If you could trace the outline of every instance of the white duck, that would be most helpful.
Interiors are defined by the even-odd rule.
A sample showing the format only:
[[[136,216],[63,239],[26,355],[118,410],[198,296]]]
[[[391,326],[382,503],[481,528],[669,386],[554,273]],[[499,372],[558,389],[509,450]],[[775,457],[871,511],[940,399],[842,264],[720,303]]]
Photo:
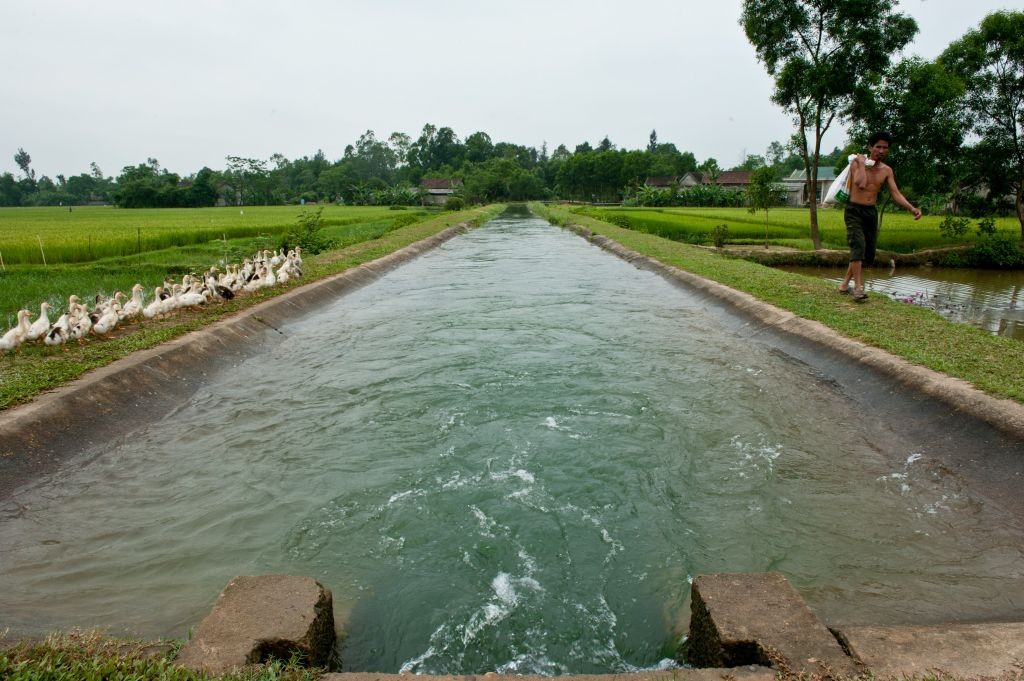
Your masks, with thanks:
[[[65,344],[70,334],[70,327],[67,314],[65,313],[59,317],[44,338],[44,343],[49,346],[56,346]]]
[[[115,328],[119,320],[119,313],[120,305],[115,302],[107,307],[96,319],[92,326],[92,333],[105,337]]]
[[[69,320],[70,329],[69,338],[80,342],[88,335],[92,328],[93,324],[90,316],[87,310],[83,306],[79,305],[79,314],[75,316],[69,315]]]
[[[142,292],[143,288],[142,285],[137,283],[132,287],[132,298],[123,307],[121,313],[121,320],[129,320],[142,315],[144,304]]]
[[[43,301],[40,305],[40,316],[30,325],[26,341],[37,341],[44,337],[50,329],[50,323],[48,317],[48,312],[51,307],[48,302]]]
[[[31,313],[27,310],[23,309],[17,313],[17,321],[16,325],[7,331],[0,339],[0,351],[15,350],[25,341],[29,330],[29,324],[28,319]]]
[[[148,319],[160,318],[165,312],[165,308],[164,291],[163,287],[156,287],[154,300],[143,309],[143,316]]]

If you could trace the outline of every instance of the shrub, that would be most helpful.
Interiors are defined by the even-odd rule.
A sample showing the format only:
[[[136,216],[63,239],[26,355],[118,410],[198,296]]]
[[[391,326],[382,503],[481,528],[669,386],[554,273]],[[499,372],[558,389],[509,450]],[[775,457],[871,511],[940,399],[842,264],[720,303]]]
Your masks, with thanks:
[[[1004,269],[1010,269],[1024,267],[1024,251],[1016,238],[1002,235],[993,235],[985,237],[968,252],[968,258],[972,266],[977,267]]]
[[[414,213],[406,213],[396,217],[392,224],[395,229],[413,224],[421,220],[421,216]]]
[[[603,218],[615,225],[625,229],[636,229],[633,223],[627,216],[623,215],[614,214]]]
[[[725,224],[719,224],[714,227],[712,231],[712,237],[715,247],[720,249],[723,248],[728,237],[728,226]]]
[[[951,239],[958,239],[963,237],[966,233],[969,222],[968,218],[960,218],[948,213],[939,226],[939,231],[945,237]]]
[[[977,221],[977,233],[981,236],[994,236],[996,232],[996,225],[995,220],[992,216],[982,218]]]
[[[282,247],[288,249],[299,245],[307,254],[315,254],[331,249],[333,241],[321,233],[323,218],[322,219],[323,205],[315,211],[303,211],[297,218],[295,226],[286,234],[282,242]]]
[[[462,210],[464,206],[464,202],[462,198],[455,196],[450,196],[446,201],[444,205],[445,210],[456,211]]]

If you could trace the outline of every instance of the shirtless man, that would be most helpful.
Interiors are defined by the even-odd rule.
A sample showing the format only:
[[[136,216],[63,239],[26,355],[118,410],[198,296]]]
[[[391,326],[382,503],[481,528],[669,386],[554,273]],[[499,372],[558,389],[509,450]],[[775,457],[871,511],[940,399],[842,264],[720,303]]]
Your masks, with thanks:
[[[866,301],[868,297],[863,288],[862,266],[865,262],[871,265],[875,258],[878,224],[876,202],[883,184],[887,186],[894,201],[913,215],[915,220],[920,219],[921,211],[910,203],[897,188],[892,169],[883,162],[888,153],[892,140],[888,132],[875,132],[868,140],[869,153],[867,158],[862,153],[856,156],[851,166],[852,185],[844,216],[850,253],[848,270],[839,289],[840,294],[849,294],[857,302]],[[868,157],[873,163],[872,167],[864,165]],[[855,286],[850,288],[851,278]]]

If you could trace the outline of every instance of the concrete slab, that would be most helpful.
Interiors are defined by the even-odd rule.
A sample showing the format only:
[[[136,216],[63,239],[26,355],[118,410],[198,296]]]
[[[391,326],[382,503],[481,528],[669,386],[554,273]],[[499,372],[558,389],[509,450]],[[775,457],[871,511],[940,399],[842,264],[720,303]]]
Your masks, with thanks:
[[[877,676],[908,677],[940,672],[944,676],[975,679],[988,678],[1011,678],[1013,674],[1024,675],[1024,622],[1009,623],[952,624],[925,626],[858,626],[839,629],[837,635],[852,655]]]
[[[326,666],[330,663],[336,638],[331,592],[311,578],[291,575],[235,576],[219,596],[210,614],[201,622],[194,635],[181,650],[174,661],[176,665],[213,675],[222,674],[249,664],[264,662],[271,657],[287,660],[294,654],[299,654],[312,666]]]
[[[721,669],[684,669],[665,671],[601,675],[567,675],[559,678],[569,681],[720,681],[727,679],[738,681],[775,681],[776,677],[774,670],[758,666],[746,666],[737,668]],[[458,676],[458,675],[418,676],[414,677],[426,681],[500,681],[504,679],[518,681],[552,681],[550,676],[520,675],[505,676],[494,673],[486,674]],[[332,673],[320,677],[321,681],[406,681],[413,677],[409,675],[368,673]]]
[[[689,663],[699,667],[730,667],[748,664],[773,665],[783,672],[828,675],[834,674],[853,675],[860,671],[832,634],[816,617],[784,577],[777,573],[704,574],[695,578],[692,585],[691,622],[689,638]]]

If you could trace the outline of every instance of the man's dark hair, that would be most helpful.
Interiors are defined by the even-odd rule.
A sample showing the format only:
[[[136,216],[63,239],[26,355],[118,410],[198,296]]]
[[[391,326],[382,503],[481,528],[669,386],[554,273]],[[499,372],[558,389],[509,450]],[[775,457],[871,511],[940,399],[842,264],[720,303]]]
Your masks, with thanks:
[[[892,136],[888,132],[884,131],[880,131],[872,134],[868,139],[868,147],[873,146],[879,141],[886,141],[891,147],[892,143]]]

